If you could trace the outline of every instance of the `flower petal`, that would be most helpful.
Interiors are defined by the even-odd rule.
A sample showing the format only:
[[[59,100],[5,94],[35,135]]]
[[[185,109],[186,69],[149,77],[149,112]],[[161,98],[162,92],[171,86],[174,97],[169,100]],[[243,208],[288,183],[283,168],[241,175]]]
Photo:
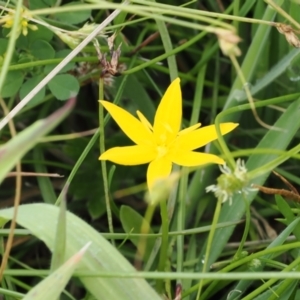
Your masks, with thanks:
[[[217,156],[212,154],[195,152],[191,151],[179,150],[175,154],[168,156],[173,160],[171,161],[177,164],[177,165],[184,166],[188,167],[197,166],[210,163],[223,164],[225,163],[223,159]]]
[[[198,124],[193,125],[182,130],[177,134],[180,135],[186,134],[190,132],[194,131],[200,127],[201,125],[201,123],[196,123]]]
[[[181,132],[179,134],[177,138],[177,143],[176,147],[180,148],[178,149],[193,150],[199,148],[217,139],[217,134],[215,125],[210,125],[184,134],[180,134]],[[239,124],[235,123],[221,123],[220,126],[221,134],[224,135],[236,128]]]
[[[175,138],[178,133],[180,129],[182,116],[182,99],[180,85],[180,78],[176,78],[170,85],[164,95],[160,103],[156,112],[154,121],[153,130],[155,136],[157,141],[162,141],[167,143]]]
[[[146,129],[152,133],[153,129],[152,125],[151,125],[147,119],[140,111],[136,111],[137,114],[139,119],[143,125],[144,125]]]
[[[136,165],[148,163],[154,159],[155,159],[156,153],[156,152],[149,147],[138,145],[134,145],[136,146],[115,147],[108,150],[103,153],[99,158],[99,160],[108,160],[118,164],[125,165]]]
[[[111,115],[112,117],[122,130],[134,143],[138,144],[149,145],[147,146],[153,145],[153,134],[145,128],[145,127],[139,120],[123,109],[110,102],[101,100],[100,102]]]
[[[162,158],[161,159],[157,159],[151,162],[148,167],[147,174],[147,179],[148,189],[151,190],[157,180],[163,179],[168,177],[170,175],[172,168],[172,162],[166,159]]]

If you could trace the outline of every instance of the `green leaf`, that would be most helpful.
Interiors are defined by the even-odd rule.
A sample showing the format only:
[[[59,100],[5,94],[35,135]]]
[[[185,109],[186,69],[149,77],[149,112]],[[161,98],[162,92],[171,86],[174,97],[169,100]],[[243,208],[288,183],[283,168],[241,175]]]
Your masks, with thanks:
[[[116,25],[122,24],[124,23],[126,18],[128,14],[129,13],[125,11],[121,11],[121,13],[113,20],[113,24]]]
[[[39,76],[36,76],[27,80],[22,86],[20,90],[20,98],[22,99],[39,83],[43,78],[43,76],[41,75],[37,75]],[[45,87],[43,87],[31,100],[27,105],[26,107],[30,107],[30,106],[39,104],[44,98],[45,96]]]
[[[56,201],[57,197],[55,191],[55,187],[53,187],[53,184],[49,177],[39,176],[38,175],[37,179],[40,195],[44,202],[47,203],[54,204]],[[45,156],[43,150],[45,149],[42,147],[38,147],[38,146],[33,149],[33,158],[35,162],[34,165],[34,169],[36,173],[48,173],[48,169],[45,164],[44,162],[45,160]]]
[[[81,219],[69,212],[66,213],[67,227],[66,260],[90,241],[91,245],[82,259],[79,265],[81,271],[102,272],[100,271],[125,273],[128,272],[136,272],[135,268],[120,254],[118,250],[114,247],[94,229]],[[119,278],[89,277],[81,276],[80,279],[90,293],[94,295],[96,299],[149,300],[162,300],[148,283],[143,278]],[[19,208],[16,222],[21,226],[29,230],[37,237],[45,243],[50,250],[53,249],[56,231],[55,225],[59,214],[59,208],[55,206],[47,204],[29,204],[19,206]],[[11,219],[13,215],[14,208],[0,210],[0,225]]]
[[[30,46],[30,50],[33,56],[39,59],[43,60],[50,59],[54,58],[55,54],[55,51],[51,45],[47,42],[43,40],[35,40]]]
[[[64,58],[72,51],[68,49],[64,49],[57,52],[56,51],[55,58]],[[75,68],[75,62],[69,62],[68,64],[59,71],[59,73],[65,73]],[[49,73],[57,66],[55,65],[46,65],[44,69],[44,73],[48,74]]]
[[[56,0],[30,0],[29,3],[29,7],[31,10],[36,9],[47,8],[51,6],[55,6],[54,5],[56,2]]]
[[[88,211],[93,220],[99,218],[105,214],[106,212],[105,200],[104,197],[100,198],[100,199],[96,197],[92,197],[88,200],[87,207]]]
[[[19,48],[24,49],[26,50],[31,49],[32,43],[38,40],[42,40],[46,42],[50,42],[52,39],[54,34],[52,31],[45,27],[37,24],[35,24],[38,28],[37,30],[33,30],[35,31],[29,29],[28,32],[27,36],[20,35],[16,43],[16,46]]]
[[[52,271],[57,269],[58,268],[63,264],[65,255],[66,241],[67,240],[66,233],[66,199],[62,199],[60,203],[60,209],[58,218],[57,222],[55,238],[53,250],[53,253],[51,261],[51,269]]]
[[[45,27],[37,24],[38,29],[34,31],[33,30],[29,30],[27,35],[29,44],[30,44],[37,40],[43,40],[47,42],[50,42],[52,39],[54,35],[54,34],[52,31]]]
[[[132,75],[134,76],[129,76],[126,83],[124,90],[124,97],[126,97],[133,100],[131,101],[137,105],[132,110],[135,112],[137,109],[141,111],[146,117],[150,122],[151,124],[153,123],[153,119],[155,112],[155,108],[152,100],[146,90],[140,82],[140,81],[139,77],[134,74]],[[118,83],[120,79],[116,81],[116,86],[118,86]]]
[[[2,38],[0,38],[0,55],[2,55],[6,52],[8,44],[8,39]]]
[[[136,237],[130,236],[130,234],[135,233],[135,234],[140,233],[141,233],[141,228],[143,221],[145,221],[143,217],[129,206],[123,205],[120,210],[120,220],[122,224],[122,226],[124,230],[128,235],[128,239],[137,247],[140,240],[140,237]],[[155,243],[155,239],[147,239],[146,241],[147,245],[146,250],[144,257],[144,260],[147,261],[150,255]],[[151,227],[148,233],[153,233]]]
[[[298,219],[294,214],[292,210],[287,202],[283,197],[279,195],[275,195],[276,203],[280,212],[285,218],[284,222],[286,225],[290,225],[295,219],[298,220]],[[300,228],[298,225],[293,231],[293,233],[297,239],[299,242],[300,240]]]
[[[24,79],[24,75],[23,72],[19,71],[11,71],[7,73],[4,85],[1,92],[1,96],[4,97],[10,97],[15,95],[19,90],[22,84]]]
[[[79,91],[80,87],[78,80],[73,76],[69,74],[60,74],[56,76],[55,76],[48,84],[49,89],[58,100],[66,100],[77,95]]]
[[[284,223],[287,225],[294,221],[296,218],[294,214],[286,200],[285,201],[281,195],[275,195],[276,204],[277,204],[279,212],[285,217],[285,219]],[[298,240],[300,240],[300,236],[298,236]]]
[[[24,130],[5,144],[0,148],[0,184],[7,174],[22,157],[29,150],[39,141],[40,137],[44,136],[54,128],[57,124],[61,122],[64,118],[71,110],[75,104],[74,98],[66,103],[63,107],[45,119],[36,122]]]
[[[22,300],[52,300],[58,298],[71,277],[75,269],[79,263],[87,249],[90,243],[86,244],[79,252],[74,255],[65,263],[58,269],[46,278],[31,290]]]
[[[56,18],[61,21],[68,24],[78,24],[83,22],[90,18],[91,14],[91,10],[87,9],[88,10],[76,11],[72,11],[70,8],[70,11],[61,13],[57,12],[55,15]],[[74,6],[78,4],[82,4],[79,2],[73,2],[60,6],[63,7]]]

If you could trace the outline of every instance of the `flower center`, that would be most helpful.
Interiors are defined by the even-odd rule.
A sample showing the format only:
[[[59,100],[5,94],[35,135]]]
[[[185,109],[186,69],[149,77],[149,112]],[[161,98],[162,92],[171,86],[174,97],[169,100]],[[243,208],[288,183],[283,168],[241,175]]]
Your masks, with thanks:
[[[157,153],[158,158],[161,158],[167,154],[168,150],[168,148],[164,146],[158,146],[156,147]]]
[[[167,138],[166,134],[164,133],[160,135],[159,138],[161,144],[164,144],[166,142]]]

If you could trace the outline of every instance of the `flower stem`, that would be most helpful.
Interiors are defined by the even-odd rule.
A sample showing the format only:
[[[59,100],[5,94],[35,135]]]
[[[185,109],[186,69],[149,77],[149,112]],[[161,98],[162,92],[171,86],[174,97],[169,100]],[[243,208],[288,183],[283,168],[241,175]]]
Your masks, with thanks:
[[[257,113],[254,102],[253,98],[250,91],[249,86],[242,71],[236,58],[234,55],[229,55],[229,56],[234,67],[241,82],[242,82],[245,93],[249,102],[251,106],[252,114],[253,112],[254,117],[259,124],[263,127],[268,128],[266,129],[272,130],[276,129],[276,128],[267,124],[261,120]],[[277,130],[279,130],[280,131],[281,130],[277,128]]]
[[[104,189],[105,198],[107,214],[108,223],[109,231],[112,235],[114,232],[112,217],[112,214],[110,204],[109,188],[108,179],[107,173],[106,162],[105,160],[101,160],[101,167],[103,179]],[[99,140],[100,146],[100,152],[103,153],[105,152],[105,145],[104,124],[104,110],[103,106],[99,104],[99,126],[100,136]],[[99,99],[104,99],[104,81],[103,77],[100,77],[99,82]],[[111,241],[113,245],[115,244],[113,238]]]
[[[285,18],[287,20],[292,24],[299,29],[300,29],[300,24],[294,19],[278,5],[272,0],[265,0],[265,2],[269,5]]]
[[[203,259],[204,260],[202,272],[203,273],[207,272],[207,268],[208,268],[207,264],[209,260],[209,256],[213,242],[213,238],[216,230],[217,225],[221,210],[222,200],[221,198],[218,198],[217,203],[211,227],[211,229],[208,236],[207,245],[205,255]],[[196,300],[200,300],[201,292],[203,284],[203,279],[201,279],[199,283],[198,291]]]
[[[185,228],[186,205],[186,200],[188,181],[188,173],[184,171],[182,177],[181,175],[179,190],[178,200],[179,206],[178,204],[177,221],[177,230],[182,232]],[[183,270],[184,254],[184,235],[178,235],[177,240],[177,256],[176,261],[177,259],[176,270],[178,272],[182,272]],[[183,280],[179,279],[178,278],[177,283],[177,284],[181,284]]]
[[[145,259],[145,255],[147,243],[147,236],[146,236],[149,232],[151,227],[151,223],[155,209],[156,205],[149,205],[145,213],[145,217],[143,219],[140,230],[141,236],[138,242],[137,247],[137,253],[136,253],[134,265],[137,270],[141,270],[142,268],[142,263]]]
[[[234,258],[239,259],[240,259],[243,248],[246,241],[246,239],[248,235],[250,226],[251,216],[250,211],[250,207],[249,203],[245,197],[243,197],[243,199],[245,204],[246,210],[245,208],[246,216],[245,227],[243,235],[237,251],[235,255],[234,254]]]
[[[162,272],[165,271],[165,267],[167,259],[168,251],[168,243],[169,227],[169,223],[167,207],[167,202],[165,201],[160,201],[160,210],[162,225],[162,232],[161,243],[159,259],[158,268],[158,272]],[[156,282],[156,289],[159,293],[163,291],[163,286],[164,280],[160,279],[159,278]]]
[[[294,155],[299,153],[300,149],[300,144],[299,144],[288,151],[285,152],[281,155],[269,162],[260,167],[248,172],[248,176],[249,180],[253,180],[252,179],[260,176],[272,170],[273,170],[279,165],[287,160]]]

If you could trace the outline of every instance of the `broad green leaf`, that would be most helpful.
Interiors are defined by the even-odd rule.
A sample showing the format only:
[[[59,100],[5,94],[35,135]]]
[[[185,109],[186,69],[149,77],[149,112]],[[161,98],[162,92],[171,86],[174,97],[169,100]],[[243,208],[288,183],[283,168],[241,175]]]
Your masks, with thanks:
[[[136,272],[135,268],[120,254],[118,250],[114,247],[95,230],[81,219],[68,211],[66,215],[67,231],[66,256],[65,259],[69,258],[90,241],[91,245],[79,264],[80,271],[86,271],[99,272],[103,271],[110,272],[119,272],[123,274],[127,272]],[[97,299],[148,300],[162,300],[144,279],[138,278],[116,278],[94,277],[87,277],[81,276],[79,278],[85,286],[89,292],[93,294]],[[34,235],[45,243],[51,251],[53,248],[55,239],[57,219],[59,214],[59,208],[55,206],[47,204],[29,204],[19,206],[18,216],[16,221],[19,225],[31,231]],[[13,208],[0,210],[0,225],[2,225],[12,218],[13,214]]]
[[[133,234],[141,233],[141,229],[143,221],[145,221],[143,217],[129,206],[123,205],[120,210],[120,220],[122,224],[122,226],[124,230],[128,235],[128,239],[131,240],[134,245],[137,246],[140,241],[140,237],[132,236],[129,234],[135,233]],[[153,248],[155,243],[155,239],[146,239],[147,247],[146,246],[146,251],[144,256],[144,260],[147,261],[150,254]],[[147,233],[153,233],[152,229],[150,227],[150,231]]]
[[[72,51],[68,49],[64,49],[55,53],[55,58],[64,58]],[[69,62],[68,64],[59,71],[59,73],[65,73],[75,68],[75,62]],[[49,73],[57,66],[54,65],[46,65],[44,69],[44,73],[48,74]]]
[[[66,262],[58,269],[47,277],[36,286],[32,289],[30,291],[22,300],[53,300],[58,298],[71,277],[75,269],[79,263],[87,249],[89,245],[89,243],[83,247],[79,252],[75,254]]]
[[[53,129],[56,125],[60,123],[71,110],[75,104],[75,100],[73,99],[66,103],[63,107],[45,119],[40,120],[28,127],[16,136],[14,137],[0,148],[0,184],[8,173],[23,156],[29,150],[39,141],[39,138],[45,135]]]
[[[55,5],[56,1],[57,0],[42,0],[44,1],[38,0],[30,0],[29,3],[29,7],[31,10],[36,9],[47,8],[51,6]]]
[[[17,48],[25,49],[27,53],[29,48],[30,50],[31,48],[33,43],[38,40],[42,40],[46,42],[50,42],[52,39],[54,34],[52,31],[45,27],[38,24],[34,24],[38,27],[38,29],[34,31],[29,29],[27,34],[26,36],[22,35],[20,35],[16,43]]]
[[[35,40],[30,46],[30,50],[33,56],[39,59],[43,60],[50,59],[54,58],[55,54],[55,51],[51,45],[47,42],[43,40]]]
[[[79,2],[72,2],[65,5],[60,6],[63,7],[70,7],[70,11],[69,12],[57,13],[55,15],[56,18],[61,21],[68,24],[78,24],[83,22],[87,20],[91,15],[91,10],[87,9],[88,10],[76,11],[72,11],[71,6],[74,6],[78,4],[82,4]]]
[[[34,31],[30,30],[27,35],[29,44],[30,44],[37,40],[42,40],[48,42],[50,42],[52,39],[54,35],[54,33],[50,30],[47,28],[38,24],[37,25],[38,29]]]
[[[106,210],[105,201],[104,197],[100,198],[94,197],[90,197],[89,201],[87,203],[87,208],[89,213],[93,220],[99,218],[105,214],[106,214]],[[96,192],[98,192],[97,190]]]
[[[39,82],[43,79],[43,75],[37,75],[39,76],[35,76],[25,81],[20,90],[20,98],[23,99]],[[45,87],[43,87],[31,100],[27,105],[26,107],[30,107],[30,106],[39,104],[44,98],[45,96]]]
[[[23,72],[19,71],[11,71],[7,73],[4,85],[1,92],[1,96],[4,97],[10,97],[15,95],[19,90],[22,84],[24,79],[24,75]]]
[[[60,74],[56,76],[48,83],[48,86],[53,95],[59,100],[66,100],[77,95],[79,91],[80,87],[78,80],[73,76],[69,74]]]

